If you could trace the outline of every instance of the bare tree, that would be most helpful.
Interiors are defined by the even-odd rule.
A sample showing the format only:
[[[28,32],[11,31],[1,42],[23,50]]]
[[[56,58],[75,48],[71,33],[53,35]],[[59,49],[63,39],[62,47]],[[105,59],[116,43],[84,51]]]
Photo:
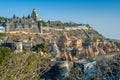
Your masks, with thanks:
[[[0,66],[0,80],[39,80],[42,75],[51,68],[52,63],[50,63],[50,61],[47,56],[45,57],[40,56],[40,54],[30,53],[32,52],[28,52],[26,53],[22,53],[14,54],[16,53],[11,53],[10,58],[8,61],[3,62]]]

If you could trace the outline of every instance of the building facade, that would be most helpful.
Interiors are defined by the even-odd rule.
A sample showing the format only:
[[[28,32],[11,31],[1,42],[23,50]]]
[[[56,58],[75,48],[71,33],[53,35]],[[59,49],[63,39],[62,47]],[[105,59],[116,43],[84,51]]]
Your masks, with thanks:
[[[34,33],[34,32],[38,33],[42,32],[42,31],[41,27],[42,28],[41,24],[39,25],[38,26],[39,19],[40,21],[39,16],[36,10],[36,9],[33,9],[32,13],[30,14],[32,15],[29,15],[26,17],[23,16],[22,18],[18,17],[14,14],[12,18],[10,19],[5,20],[5,22],[1,25],[5,27],[5,31],[7,32],[18,31],[22,31]]]

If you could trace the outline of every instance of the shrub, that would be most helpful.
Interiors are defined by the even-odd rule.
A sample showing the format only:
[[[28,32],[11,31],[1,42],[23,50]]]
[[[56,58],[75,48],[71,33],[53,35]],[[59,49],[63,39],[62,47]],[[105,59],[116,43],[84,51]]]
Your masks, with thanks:
[[[48,54],[49,48],[43,43],[39,44],[35,45],[37,46],[33,46],[32,50],[33,48],[33,51],[41,52],[39,51],[47,52]]]
[[[4,33],[0,33],[0,36],[6,36],[8,34]]]
[[[0,47],[0,65],[4,60],[8,60],[9,56],[11,52],[11,49],[7,47]]]

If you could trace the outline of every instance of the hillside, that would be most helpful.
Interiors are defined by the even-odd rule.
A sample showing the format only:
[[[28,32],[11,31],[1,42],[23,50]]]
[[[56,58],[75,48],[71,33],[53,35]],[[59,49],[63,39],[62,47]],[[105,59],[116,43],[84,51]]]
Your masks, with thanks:
[[[63,33],[64,32],[66,32],[67,36],[71,38],[72,37],[74,37],[82,39],[84,42],[84,39],[88,36],[90,36],[93,40],[94,42],[96,39],[105,40],[105,38],[103,36],[93,29],[84,30],[84,32],[82,29],[72,30],[62,30],[56,29],[55,31],[54,27],[51,32],[52,33],[46,34],[48,33],[41,35],[43,34],[26,34],[22,33],[14,34],[15,33],[11,34],[13,33],[7,35],[13,40],[17,38],[21,37],[21,39],[25,39],[34,38],[32,39],[38,38],[39,41],[38,42],[44,43],[45,42],[46,44],[46,41],[52,41],[54,39],[58,44],[58,41],[60,37]],[[50,30],[48,28],[44,28],[44,32],[48,32]]]
[[[16,50],[12,50],[12,47],[7,48],[8,50],[11,48],[11,50],[6,53],[6,49],[5,47],[0,48],[0,52],[3,54],[0,54],[3,58],[1,58],[0,71],[0,80],[45,80],[43,79],[47,80],[51,79],[54,80],[82,80],[86,79],[91,80],[96,80],[98,77],[102,79],[105,78],[112,76],[110,75],[111,73],[113,76],[118,77],[119,73],[113,70],[119,70],[119,57],[116,57],[116,55],[119,56],[119,49],[113,41],[109,41],[95,30],[90,28],[86,29],[69,29],[71,30],[52,28],[45,28],[43,29],[44,33],[40,34],[38,33],[32,34],[34,33],[25,33],[21,32],[13,33],[8,33],[3,36],[1,36],[1,40],[5,41],[5,43],[10,43],[14,44],[15,48],[19,51],[19,49],[21,49],[17,43],[22,42],[23,50],[22,52],[16,52]],[[112,69],[110,73],[109,75],[108,70],[108,68],[103,68],[106,67],[110,66],[109,68]],[[115,58],[114,55],[107,59],[107,55],[112,55],[110,54],[115,54]],[[80,66],[81,64],[89,68],[84,68],[84,69]],[[105,75],[102,74],[102,69],[105,69]],[[29,50],[24,50],[26,45],[28,49]],[[109,65],[108,61],[112,62]],[[99,70],[99,73],[94,71]],[[114,71],[117,75],[113,74]],[[103,60],[107,63],[102,63],[100,62],[105,62]],[[105,77],[100,77],[103,75]],[[30,43],[31,44],[33,45],[31,47]],[[104,57],[100,56],[103,55]],[[111,65],[114,64],[114,66]],[[85,75],[88,74],[87,76]],[[93,75],[88,75],[91,74]]]

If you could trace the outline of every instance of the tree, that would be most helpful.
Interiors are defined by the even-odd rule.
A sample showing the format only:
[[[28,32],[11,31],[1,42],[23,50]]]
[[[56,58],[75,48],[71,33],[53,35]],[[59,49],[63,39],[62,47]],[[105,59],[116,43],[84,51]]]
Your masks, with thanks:
[[[83,80],[84,75],[83,74],[82,69],[79,67],[75,68],[72,68],[69,75],[69,80]]]
[[[91,38],[87,36],[84,40],[84,41],[89,43],[92,42]]]
[[[0,33],[0,36],[6,36],[8,34],[4,33]]]
[[[0,65],[0,80],[41,80],[40,78],[44,73],[50,69],[50,64],[51,66],[50,59],[49,61],[47,56],[47,58],[43,58],[38,54],[33,53],[29,52],[22,52],[20,53],[19,53],[15,54],[17,53],[12,53],[9,59],[9,60],[6,61]]]
[[[1,21],[2,20],[4,20],[8,19],[4,17],[0,17],[0,23]]]
[[[0,47],[0,65],[4,60],[8,60],[9,56],[11,52],[11,49],[7,47]]]
[[[120,42],[115,42],[115,44],[119,49],[120,47]]]
[[[38,44],[34,46],[33,45],[33,49],[32,47],[33,51],[41,52],[39,51],[46,52],[48,53],[49,49],[44,43],[40,43],[42,44]]]
[[[108,55],[109,57],[102,56],[100,57],[96,60],[97,62],[97,71],[96,69],[97,74],[97,78],[103,80],[119,80],[120,78],[120,63],[119,65],[120,61],[120,53],[113,53],[112,56]]]
[[[41,21],[43,26],[46,26],[46,22],[42,20],[43,21]]]

